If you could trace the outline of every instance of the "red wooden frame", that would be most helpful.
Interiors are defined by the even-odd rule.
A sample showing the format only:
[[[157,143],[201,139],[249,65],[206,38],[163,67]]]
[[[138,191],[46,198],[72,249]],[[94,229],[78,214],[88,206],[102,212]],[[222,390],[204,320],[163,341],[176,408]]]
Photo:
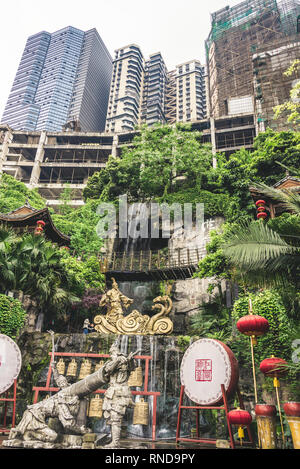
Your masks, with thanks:
[[[192,406],[183,406],[184,389],[185,389],[184,385],[181,385],[179,404],[177,424],[176,439],[176,444],[180,441],[212,444],[216,444],[217,439],[207,438],[200,438],[199,425],[199,410],[214,409],[220,410],[224,410],[225,412],[227,424],[229,435],[230,445],[232,449],[235,449],[235,443],[233,435],[232,427],[229,420],[228,415],[229,409],[228,404],[228,400],[224,384],[222,384],[221,388],[223,400],[223,405],[215,406],[200,406],[196,405]],[[191,409],[196,410],[196,430],[197,438],[188,438],[180,437],[181,423],[181,416],[182,409]],[[237,395],[239,400],[240,408],[244,410],[244,405],[242,397],[238,387],[237,389]],[[254,446],[254,444],[249,424],[247,427],[247,431],[251,446]]]
[[[150,391],[148,390],[149,370],[149,362],[154,357],[143,355],[137,355],[133,358],[139,360],[137,359],[145,360],[145,374],[143,390],[139,391],[131,391],[133,395],[149,396],[153,396],[153,403],[152,426],[152,441],[156,441],[156,425],[157,403],[157,397],[160,396],[160,392]],[[33,387],[34,393],[33,403],[37,403],[39,394],[40,391],[51,392],[56,392],[60,389],[56,387],[50,387],[51,378],[52,370],[50,362],[49,366],[46,384],[44,387]],[[64,357],[68,357],[99,358],[110,358],[110,355],[106,354],[82,353],[76,353],[54,352],[54,356]],[[104,394],[107,390],[99,389],[92,394]],[[48,354],[52,356],[52,351]]]
[[[16,408],[16,395],[17,383],[17,379],[15,379],[13,385],[4,393],[6,397],[0,397],[0,401],[4,401],[5,403],[3,415],[3,422],[2,427],[0,423],[0,433],[9,433],[11,429],[7,427],[6,418],[7,420],[7,406],[8,402],[13,402],[13,406],[12,421],[11,428],[14,428],[15,424]],[[13,391],[13,397],[9,397],[9,394],[12,389]]]

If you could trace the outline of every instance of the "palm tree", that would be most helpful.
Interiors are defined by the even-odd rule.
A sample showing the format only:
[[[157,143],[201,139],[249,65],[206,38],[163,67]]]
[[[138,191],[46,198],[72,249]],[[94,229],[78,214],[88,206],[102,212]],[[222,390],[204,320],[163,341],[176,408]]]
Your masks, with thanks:
[[[13,230],[1,225],[0,228],[0,292],[4,292],[10,289],[14,289],[16,283],[15,272],[15,264],[14,259],[12,255],[14,245],[16,241],[16,237]]]
[[[60,250],[42,237],[31,234],[26,234],[21,237],[16,236],[12,230],[6,227],[0,227],[0,291],[4,292],[10,290],[14,290],[21,291],[37,303],[36,314],[40,314],[44,315],[45,312],[66,308],[69,304],[75,301],[79,301],[78,297],[73,293],[74,281],[72,277],[72,283],[69,275],[65,267],[61,262]]]
[[[222,244],[223,253],[233,265],[237,267],[241,276],[249,282],[260,286],[276,284],[284,282],[292,282],[298,284],[300,277],[300,237],[291,232],[282,235],[271,229],[265,221],[259,220],[238,226],[229,234],[225,238],[223,246]],[[300,188],[295,188],[292,190],[279,190],[269,187],[264,184],[253,184],[253,187],[265,196],[280,203],[283,209],[295,215],[300,218],[300,195],[296,192]]]

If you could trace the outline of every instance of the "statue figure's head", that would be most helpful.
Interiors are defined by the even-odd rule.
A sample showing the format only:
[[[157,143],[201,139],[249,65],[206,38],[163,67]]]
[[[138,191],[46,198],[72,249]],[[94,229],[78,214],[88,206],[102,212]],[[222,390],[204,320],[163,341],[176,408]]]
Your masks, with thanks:
[[[115,279],[115,278],[112,277],[112,288],[117,289],[118,289],[118,285]]]
[[[109,351],[112,356],[115,356],[124,355],[120,352],[119,347],[119,341],[117,338],[114,343],[111,346]]]
[[[69,386],[69,384],[67,380],[63,375],[59,375],[57,379],[56,380],[57,386],[61,389],[65,388]]]

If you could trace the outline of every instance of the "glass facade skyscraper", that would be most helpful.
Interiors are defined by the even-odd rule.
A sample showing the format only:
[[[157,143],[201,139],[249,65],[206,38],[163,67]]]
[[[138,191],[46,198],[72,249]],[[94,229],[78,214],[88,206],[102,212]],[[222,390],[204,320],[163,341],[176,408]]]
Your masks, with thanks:
[[[28,38],[2,119],[2,122],[17,130],[37,130],[60,131],[66,123],[72,120],[77,121],[82,131],[104,131],[112,69],[112,59],[106,47],[95,29],[85,32],[70,26],[50,34],[44,31]]]

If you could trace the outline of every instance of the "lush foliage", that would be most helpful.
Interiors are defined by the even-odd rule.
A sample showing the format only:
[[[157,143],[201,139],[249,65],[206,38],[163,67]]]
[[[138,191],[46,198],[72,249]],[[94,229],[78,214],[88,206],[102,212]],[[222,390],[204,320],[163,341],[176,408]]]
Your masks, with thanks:
[[[5,173],[0,175],[0,213],[7,213],[20,207],[24,205],[27,201],[33,207],[37,209],[41,209],[45,207],[46,204],[44,199],[41,197],[36,189],[28,189],[25,184],[17,180],[13,177]]]
[[[300,80],[298,79],[300,74],[300,59],[293,61],[289,68],[283,73],[287,77],[292,77],[295,79],[295,83],[290,92],[290,99],[282,104],[275,106],[274,110],[276,119],[283,115],[286,116],[288,122],[299,126],[300,122]]]
[[[256,360],[260,361],[272,355],[289,360],[291,357],[291,338],[293,327],[278,292],[270,290],[265,290],[254,294],[249,294],[241,296],[235,303],[233,309],[232,316],[235,324],[242,316],[249,314],[249,299],[251,297],[254,313],[264,317],[268,320],[270,327],[268,333],[258,339],[255,349]],[[249,357],[249,337],[237,332],[235,339],[232,343],[232,347],[241,358],[243,357],[243,361],[248,361]]]
[[[19,331],[23,326],[25,322],[26,317],[26,313],[24,310],[20,301],[16,299],[7,296],[3,294],[0,294],[0,333],[7,335],[13,339],[16,337]]]
[[[65,317],[66,310],[71,308],[72,303],[80,301],[87,289],[92,288],[102,291],[104,286],[104,277],[100,272],[98,259],[94,257],[89,257],[85,259],[77,259],[71,256],[69,251],[53,245],[43,237],[27,234],[18,237],[12,230],[2,227],[0,231],[0,262],[1,266],[0,277],[0,292],[4,293],[9,290],[21,291],[37,303],[37,311],[46,312],[48,319],[52,317]]]
[[[146,126],[142,127],[140,133],[134,138],[132,147],[127,147],[123,149],[121,158],[115,158],[111,157],[105,169],[91,177],[84,192],[85,199],[101,197],[102,200],[111,201],[123,194],[128,194],[128,201],[145,201],[159,198],[163,201],[170,194],[176,193],[179,188],[194,188],[199,191],[202,186],[202,181],[205,174],[211,168],[212,154],[209,146],[201,143],[200,138],[201,134],[196,131],[191,132],[188,125],[179,124],[175,126],[157,125],[150,128]]]
[[[100,250],[103,245],[103,240],[99,238],[96,231],[96,227],[100,217],[97,213],[97,207],[99,202],[96,200],[91,200],[81,207],[74,209],[68,205],[64,206],[63,213],[53,213],[52,216],[53,221],[56,227],[65,234],[69,235],[71,239],[70,249],[78,255],[85,258],[99,254]]]

